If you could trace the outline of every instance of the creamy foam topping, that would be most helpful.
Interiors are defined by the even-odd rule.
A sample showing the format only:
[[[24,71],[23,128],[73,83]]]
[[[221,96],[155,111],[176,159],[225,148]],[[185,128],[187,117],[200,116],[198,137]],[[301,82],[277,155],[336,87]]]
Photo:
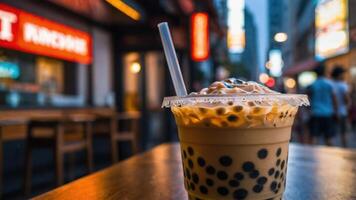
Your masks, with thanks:
[[[184,97],[166,97],[163,103],[163,107],[171,107],[173,113],[176,119],[177,124],[182,127],[201,127],[236,128],[281,127],[292,125],[299,106],[306,105],[310,105],[306,95],[289,95],[281,94],[253,81],[246,82],[235,78],[230,78],[225,80],[212,83],[209,87],[203,89],[196,93],[192,93]]]
[[[203,89],[197,93],[192,93],[189,95],[203,95],[222,94],[281,94],[268,88],[267,87],[255,82],[251,81],[246,82],[235,78],[230,78],[222,81],[217,81],[213,83],[208,87]]]

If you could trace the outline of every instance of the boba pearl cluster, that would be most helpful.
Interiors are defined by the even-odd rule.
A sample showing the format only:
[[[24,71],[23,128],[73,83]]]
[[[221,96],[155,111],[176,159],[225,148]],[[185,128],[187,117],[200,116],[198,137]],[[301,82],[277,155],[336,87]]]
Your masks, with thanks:
[[[252,101],[247,100],[222,102],[204,102],[192,104],[183,104],[171,107],[172,111],[175,115],[176,121],[180,126],[201,127],[215,127],[222,128],[227,127],[240,128],[263,127],[280,127],[292,125],[299,106],[288,102],[278,101],[273,98],[273,95],[279,95],[279,93],[271,90],[255,82],[246,82],[236,79],[231,78],[220,82],[214,82],[210,87],[202,89],[199,93],[193,93],[188,96],[194,98],[195,95],[199,95],[198,101],[204,94],[208,99],[210,95],[224,95],[228,94],[232,95],[231,98],[241,95],[246,95],[253,98],[257,96],[267,94],[266,96],[271,97],[267,100],[263,101]]]
[[[243,103],[220,106],[219,105],[213,106],[209,105],[172,107],[172,111],[176,119],[177,124],[181,126],[198,127],[205,127],[209,128],[213,127],[226,128],[232,127],[237,128],[266,127],[281,127],[291,125],[297,112],[298,108],[287,104],[283,105],[267,106],[259,105],[252,102],[247,102]]]
[[[264,193],[267,194],[273,193],[277,195],[285,186],[286,182],[287,162],[288,157],[286,152],[282,157],[282,148],[280,147],[269,152],[266,148],[262,148],[256,151],[256,158],[242,162],[236,170],[231,173],[230,167],[237,167],[234,162],[233,155],[222,155],[216,158],[218,165],[214,165],[204,158],[204,156],[195,151],[191,146],[183,147],[183,145],[181,151],[183,164],[184,184],[186,189],[194,194],[198,194],[200,197],[191,197],[191,199],[199,200],[200,199],[205,199],[202,197],[216,196],[220,199],[234,199],[238,200],[249,199],[256,195]],[[253,159],[261,160],[262,162],[267,160],[267,157],[273,157],[272,162],[266,162],[267,170],[258,169]],[[245,184],[252,181],[254,184]],[[252,185],[249,187],[246,185]],[[267,200],[272,200],[272,198]]]
[[[251,81],[246,82],[235,78],[230,78],[222,81],[217,81],[213,83],[207,88],[203,88],[200,92],[196,93],[192,93],[189,95],[195,95],[200,94],[198,95],[227,94],[281,94],[268,88],[262,85],[255,82]]]

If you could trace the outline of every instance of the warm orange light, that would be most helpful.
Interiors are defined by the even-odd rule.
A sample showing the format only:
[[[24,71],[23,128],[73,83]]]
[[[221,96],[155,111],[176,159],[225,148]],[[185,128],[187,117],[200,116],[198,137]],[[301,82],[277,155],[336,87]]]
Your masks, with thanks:
[[[119,10],[131,18],[135,20],[139,20],[141,17],[140,13],[133,8],[126,4],[121,0],[106,0],[106,1]]]
[[[267,69],[271,69],[272,65],[270,61],[267,61],[265,65],[265,66]]]
[[[259,76],[259,80],[261,83],[265,83],[269,80],[269,76],[265,73],[261,73]]]
[[[197,61],[203,61],[207,59],[208,59],[209,55],[210,48],[209,41],[209,17],[207,13],[194,13],[191,18],[191,49],[191,54],[192,60]]]
[[[136,62],[133,62],[130,67],[130,71],[135,74],[139,73],[141,71],[141,67],[140,63]]]
[[[278,42],[283,42],[287,41],[288,37],[288,35],[286,33],[280,32],[276,34],[275,33],[274,40]]]
[[[296,81],[292,78],[288,78],[286,79],[285,79],[284,83],[287,88],[291,89],[295,87],[296,85]]]

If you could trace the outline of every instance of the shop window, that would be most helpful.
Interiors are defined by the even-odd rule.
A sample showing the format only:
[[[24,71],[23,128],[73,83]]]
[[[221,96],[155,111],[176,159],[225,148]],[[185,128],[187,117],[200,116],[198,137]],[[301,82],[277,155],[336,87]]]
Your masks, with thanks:
[[[141,80],[139,74],[140,76],[141,68],[140,57],[139,53],[128,53],[124,55],[123,63],[124,69],[124,86],[125,84],[124,92],[124,110],[127,111],[139,111],[140,109],[141,96],[140,95],[140,86],[139,81]]]
[[[147,75],[146,80],[147,102],[148,109],[159,110],[161,106],[163,97],[164,96],[163,92],[164,92],[164,79],[164,59],[161,53],[155,52],[150,52],[146,54],[145,59],[146,64],[145,65],[147,69],[146,72]]]
[[[40,87],[43,92],[47,94],[55,94],[62,93],[63,91],[63,62],[49,58],[39,57],[36,60],[36,82]]]
[[[36,106],[45,104],[42,94],[47,95],[68,96],[66,95],[74,96],[78,95],[78,64],[61,60],[29,54],[22,52],[0,48],[0,106],[10,106],[14,107],[21,106]]]

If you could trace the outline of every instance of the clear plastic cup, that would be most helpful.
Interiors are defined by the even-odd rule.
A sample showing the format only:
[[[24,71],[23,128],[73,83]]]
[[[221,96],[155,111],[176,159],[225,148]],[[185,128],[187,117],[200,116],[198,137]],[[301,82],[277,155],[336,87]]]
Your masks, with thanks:
[[[188,193],[190,199],[281,199],[285,188],[288,157],[288,146],[291,135],[291,128],[299,106],[310,105],[306,95],[268,94],[246,94],[242,95],[196,95],[181,97],[165,97],[162,107],[170,107],[175,117],[178,129],[181,150],[185,188]]]

